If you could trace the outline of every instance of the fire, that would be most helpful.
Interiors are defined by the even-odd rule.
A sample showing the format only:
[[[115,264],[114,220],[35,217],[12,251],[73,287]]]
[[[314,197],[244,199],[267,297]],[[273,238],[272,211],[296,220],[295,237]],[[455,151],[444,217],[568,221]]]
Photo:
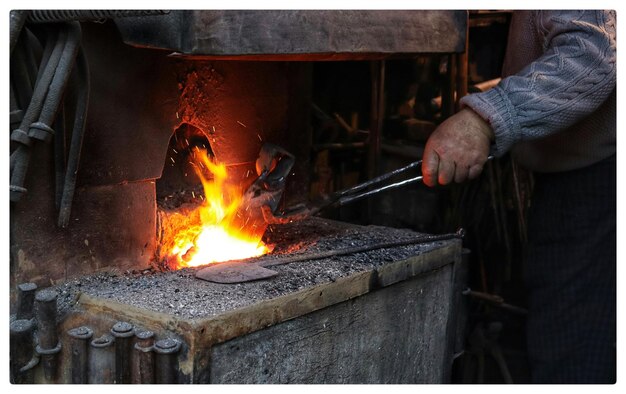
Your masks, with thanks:
[[[254,257],[269,253],[269,249],[261,240],[263,233],[255,230],[256,225],[242,221],[241,214],[243,201],[241,189],[227,183],[227,174],[226,167],[222,164],[212,162],[205,151],[196,148],[193,152],[193,159],[191,163],[203,186],[204,192],[204,199],[202,205],[184,217],[191,223],[186,223],[185,227],[173,235],[173,246],[169,254],[171,258],[175,258],[177,268],[192,267],[204,265],[216,262]],[[213,179],[209,179],[208,174],[213,174]]]

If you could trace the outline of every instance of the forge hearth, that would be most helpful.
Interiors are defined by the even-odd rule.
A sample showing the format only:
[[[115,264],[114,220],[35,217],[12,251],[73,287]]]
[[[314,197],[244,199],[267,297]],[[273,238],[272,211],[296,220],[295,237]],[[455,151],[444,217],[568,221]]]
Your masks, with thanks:
[[[280,275],[270,279],[240,284],[217,284],[195,278],[198,267],[162,273],[96,274],[76,279],[56,288],[59,296],[60,333],[83,325],[92,328],[95,338],[109,331],[115,322],[122,321],[135,325],[136,331],[151,330],[159,338],[175,338],[183,345],[177,357],[177,381],[203,383],[357,383],[443,382],[450,369],[454,344],[457,284],[461,265],[461,246],[459,240],[446,240],[300,262],[273,267]],[[306,221],[273,226],[266,241],[276,243],[275,254],[313,254],[320,251],[337,250],[389,240],[410,239],[420,235],[411,231],[372,226],[365,227],[314,218]],[[68,349],[63,349],[60,365],[60,382],[68,381],[71,374]]]
[[[370,121],[365,131],[354,116],[359,145],[367,145],[361,175],[370,179],[379,171],[384,101],[384,60],[433,53],[452,63],[466,48],[467,13],[463,11],[205,11],[138,12],[57,11],[12,11],[12,29],[11,80],[12,157],[23,171],[11,179],[11,374],[15,383],[164,383],[289,382],[294,383],[447,382],[453,355],[459,350],[453,343],[462,272],[460,239],[453,239],[342,254],[347,248],[418,237],[413,231],[353,225],[316,218],[269,227],[262,240],[273,247],[271,256],[312,256],[319,252],[338,251],[334,256],[275,266],[276,277],[247,283],[217,284],[195,277],[201,267],[164,272],[163,225],[171,212],[186,203],[197,204],[198,182],[187,178],[189,150],[202,145],[215,161],[225,165],[233,182],[244,188],[256,180],[258,155],[265,143],[279,145],[294,157],[280,202],[281,209],[313,198],[314,106],[314,61],[369,61],[369,71],[361,83],[371,92],[371,106],[359,116]],[[50,99],[34,100],[32,92],[46,63],[47,48],[76,48],[79,65],[67,64],[67,85]],[[48,125],[20,124],[31,103],[44,100],[51,107]],[[441,106],[449,113],[454,104],[454,67],[447,66]],[[25,136],[31,129],[49,132],[37,143]],[[75,44],[59,42],[71,33]]]

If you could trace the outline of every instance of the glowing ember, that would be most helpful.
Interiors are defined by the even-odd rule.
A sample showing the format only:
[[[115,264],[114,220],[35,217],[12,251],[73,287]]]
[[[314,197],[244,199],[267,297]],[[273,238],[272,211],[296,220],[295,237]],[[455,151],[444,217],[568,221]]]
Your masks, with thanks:
[[[242,203],[242,194],[240,189],[226,183],[227,173],[224,164],[214,164],[208,157],[206,151],[195,149],[193,155],[192,164],[203,185],[205,196],[202,205],[186,216],[186,226],[174,235],[173,246],[169,255],[176,260],[177,268],[200,266],[216,262],[260,256],[269,252],[268,248],[261,240],[262,235],[249,223],[242,223],[238,215],[238,211]],[[207,179],[208,172],[213,175],[213,179]]]

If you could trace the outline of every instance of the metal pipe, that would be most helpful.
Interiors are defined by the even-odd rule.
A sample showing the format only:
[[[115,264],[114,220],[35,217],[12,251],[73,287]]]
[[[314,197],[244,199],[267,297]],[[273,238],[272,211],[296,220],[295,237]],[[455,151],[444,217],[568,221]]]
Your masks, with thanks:
[[[380,60],[371,62],[371,75],[372,75],[370,120],[369,135],[368,140],[369,146],[367,160],[367,178],[370,179],[378,175],[380,168],[381,135],[384,116],[384,101],[385,79],[385,60]],[[368,199],[366,215],[368,221],[374,216],[374,201]]]
[[[338,200],[337,203],[340,206],[365,198],[383,191],[385,190],[397,188],[402,186],[420,181],[423,179],[422,175],[393,183],[356,195],[345,195]],[[382,175],[372,180],[367,182],[367,184],[372,185],[381,181],[389,178],[393,175],[396,175],[406,170],[420,165],[423,161],[419,160],[404,167]],[[362,184],[348,190],[353,192],[356,190],[362,189]],[[494,156],[487,156],[488,161],[494,158]]]
[[[61,29],[55,28],[47,28],[46,31],[46,43],[43,51],[42,56],[38,70],[37,77],[35,83],[35,87],[39,83],[44,74],[45,69],[51,57],[53,51],[59,38],[61,33],[65,34],[63,30],[59,31]]]
[[[162,15],[169,13],[169,11],[161,10],[32,10],[28,16],[28,23],[35,23],[65,22],[70,21],[97,21],[110,18],[135,17]]]
[[[127,322],[117,322],[110,330],[111,334],[115,337],[115,383],[126,384],[131,383],[131,360],[132,339],[135,333],[134,330],[133,325]]]
[[[316,260],[336,256],[342,256],[352,254],[365,252],[373,250],[389,248],[395,248],[403,246],[421,244],[454,239],[462,239],[466,233],[461,227],[457,232],[437,235],[426,235],[404,240],[399,240],[387,242],[375,243],[370,243],[365,245],[336,250],[328,250],[317,253],[307,253],[299,255],[294,255],[286,257],[267,257],[266,259],[256,262],[259,266],[266,267],[270,267],[304,261]],[[219,267],[219,264],[228,264],[226,263],[218,263],[212,267]]]
[[[155,343],[154,350],[157,354],[156,359],[156,384],[173,384],[177,383],[177,376],[176,355],[181,347],[180,341],[170,338],[165,338],[167,339],[160,340]]]
[[[511,170],[514,189],[514,200],[515,200],[518,222],[518,228],[521,244],[525,245],[527,240],[526,237],[527,233],[526,228],[526,222],[524,212],[524,199],[522,196],[521,188],[521,184],[519,176],[519,170],[518,166],[514,160],[511,160]]]
[[[86,121],[88,108],[90,89],[90,80],[88,62],[83,50],[79,50],[77,62],[78,82],[79,91],[78,95],[72,134],[68,155],[66,172],[64,178],[63,191],[59,209],[58,226],[64,228],[68,226],[70,218],[72,204],[75,191],[78,171],[83,140],[86,127]]]
[[[65,124],[65,106],[62,105],[55,120],[54,131],[55,129],[54,146],[54,156],[55,178],[55,206],[58,212],[60,208],[63,193],[66,165],[66,147]]]
[[[421,168],[422,160],[418,160],[409,164],[405,166],[380,175],[365,182],[356,185],[347,189],[340,191],[336,192],[338,197],[349,195],[366,189],[369,187],[391,178],[395,176],[403,173],[414,168]]]
[[[10,322],[10,381],[14,384],[28,384],[33,383],[33,376],[32,369],[33,363],[30,361],[34,359],[33,344],[33,335],[34,325],[32,320],[21,319]]]
[[[17,286],[18,293],[17,294],[17,302],[16,319],[20,320],[22,319],[29,320],[33,318],[33,308],[35,297],[35,293],[37,289],[37,285],[33,283],[22,283]]]
[[[77,57],[80,45],[82,34],[81,28],[79,22],[74,22],[68,25],[68,38],[54,76],[51,82],[46,98],[45,103],[39,116],[38,123],[42,123],[49,127],[53,122],[59,107]],[[29,135],[34,131],[29,130]]]
[[[503,178],[500,165],[494,165],[495,173],[495,179],[497,187],[496,190],[498,201],[498,205],[502,222],[503,235],[505,251],[505,260],[504,264],[499,264],[499,266],[504,272],[504,280],[508,280],[510,279],[509,275],[511,271],[512,259],[512,248],[508,223],[508,215],[505,208],[507,207],[504,196],[504,189]],[[501,283],[496,282],[491,290],[497,293],[501,291]]]
[[[59,34],[49,40],[46,44],[40,65],[37,80],[33,94],[20,127],[21,130],[27,131],[29,127],[40,115],[48,90],[53,79],[64,49],[67,38],[67,33],[64,28]],[[50,53],[49,57],[46,53]]]
[[[384,113],[384,98],[385,64],[384,60],[371,62],[371,72],[372,78],[371,95],[370,124],[368,162],[368,178],[372,178],[377,175],[379,170],[380,142],[382,125]]]
[[[348,204],[362,199],[379,193],[386,190],[401,187],[413,183],[421,181],[424,177],[421,175],[411,178],[391,184],[380,187],[363,193],[358,195],[350,196],[343,197],[338,200],[337,205],[339,206],[343,206]]]
[[[154,333],[151,331],[141,331],[135,333],[136,339],[132,361],[132,383],[137,384],[155,384],[155,364],[154,341]]]
[[[71,379],[71,383],[76,384],[86,384],[88,381],[88,340],[92,338],[93,332],[91,329],[85,326],[82,326],[66,331],[70,339],[69,343],[71,355],[71,364],[70,369]]]
[[[48,89],[53,78],[64,48],[66,39],[66,32],[62,30],[54,44],[54,48],[47,62],[42,64],[40,68],[41,75],[32,96],[19,128],[14,130],[11,135],[11,140],[21,144],[11,155],[11,177],[15,176],[17,180],[22,180],[22,183],[17,183],[11,182],[10,201],[18,201],[26,191],[23,185],[23,179],[28,166],[28,160],[30,157],[30,149],[28,148],[32,143],[28,131],[31,125],[40,115]],[[52,46],[52,40],[46,44]],[[44,56],[42,62],[46,60]]]
[[[98,338],[91,341],[91,348],[89,352],[88,372],[88,383],[93,384],[108,384],[115,383],[115,349],[114,344],[115,340],[110,334],[106,334]]]
[[[38,292],[35,297],[35,315],[37,323],[37,342],[36,351],[41,357],[45,378],[49,381],[55,380],[57,367],[56,356],[61,350],[61,344],[59,340],[57,329],[57,292],[49,289],[45,289]]]
[[[49,86],[45,101],[40,112],[38,121],[30,124],[28,131],[28,137],[36,139],[45,142],[50,142],[54,133],[50,126],[54,120],[58,109],[66,86],[77,55],[81,37],[81,30],[79,22],[74,22],[68,25],[68,37],[64,46],[62,54]],[[11,186],[24,188],[24,182],[30,159],[30,150],[19,147],[16,152],[18,154],[11,178]],[[23,193],[14,193],[15,197],[19,200]]]

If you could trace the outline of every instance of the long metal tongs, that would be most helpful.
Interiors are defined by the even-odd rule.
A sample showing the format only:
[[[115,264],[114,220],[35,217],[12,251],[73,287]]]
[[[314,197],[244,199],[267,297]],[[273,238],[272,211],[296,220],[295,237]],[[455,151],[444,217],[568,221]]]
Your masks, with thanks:
[[[311,216],[332,205],[339,206],[343,206],[362,199],[379,193],[383,191],[400,187],[423,180],[423,175],[420,175],[365,191],[364,190],[382,183],[393,177],[404,173],[408,171],[421,166],[423,160],[418,160],[403,167],[378,176],[372,179],[344,190],[338,191],[326,196],[315,202],[303,203],[292,206],[285,209],[278,213],[273,213],[268,210],[264,210],[264,217],[267,223],[282,223],[294,220],[300,220]],[[488,156],[487,160],[491,160],[494,156]]]

